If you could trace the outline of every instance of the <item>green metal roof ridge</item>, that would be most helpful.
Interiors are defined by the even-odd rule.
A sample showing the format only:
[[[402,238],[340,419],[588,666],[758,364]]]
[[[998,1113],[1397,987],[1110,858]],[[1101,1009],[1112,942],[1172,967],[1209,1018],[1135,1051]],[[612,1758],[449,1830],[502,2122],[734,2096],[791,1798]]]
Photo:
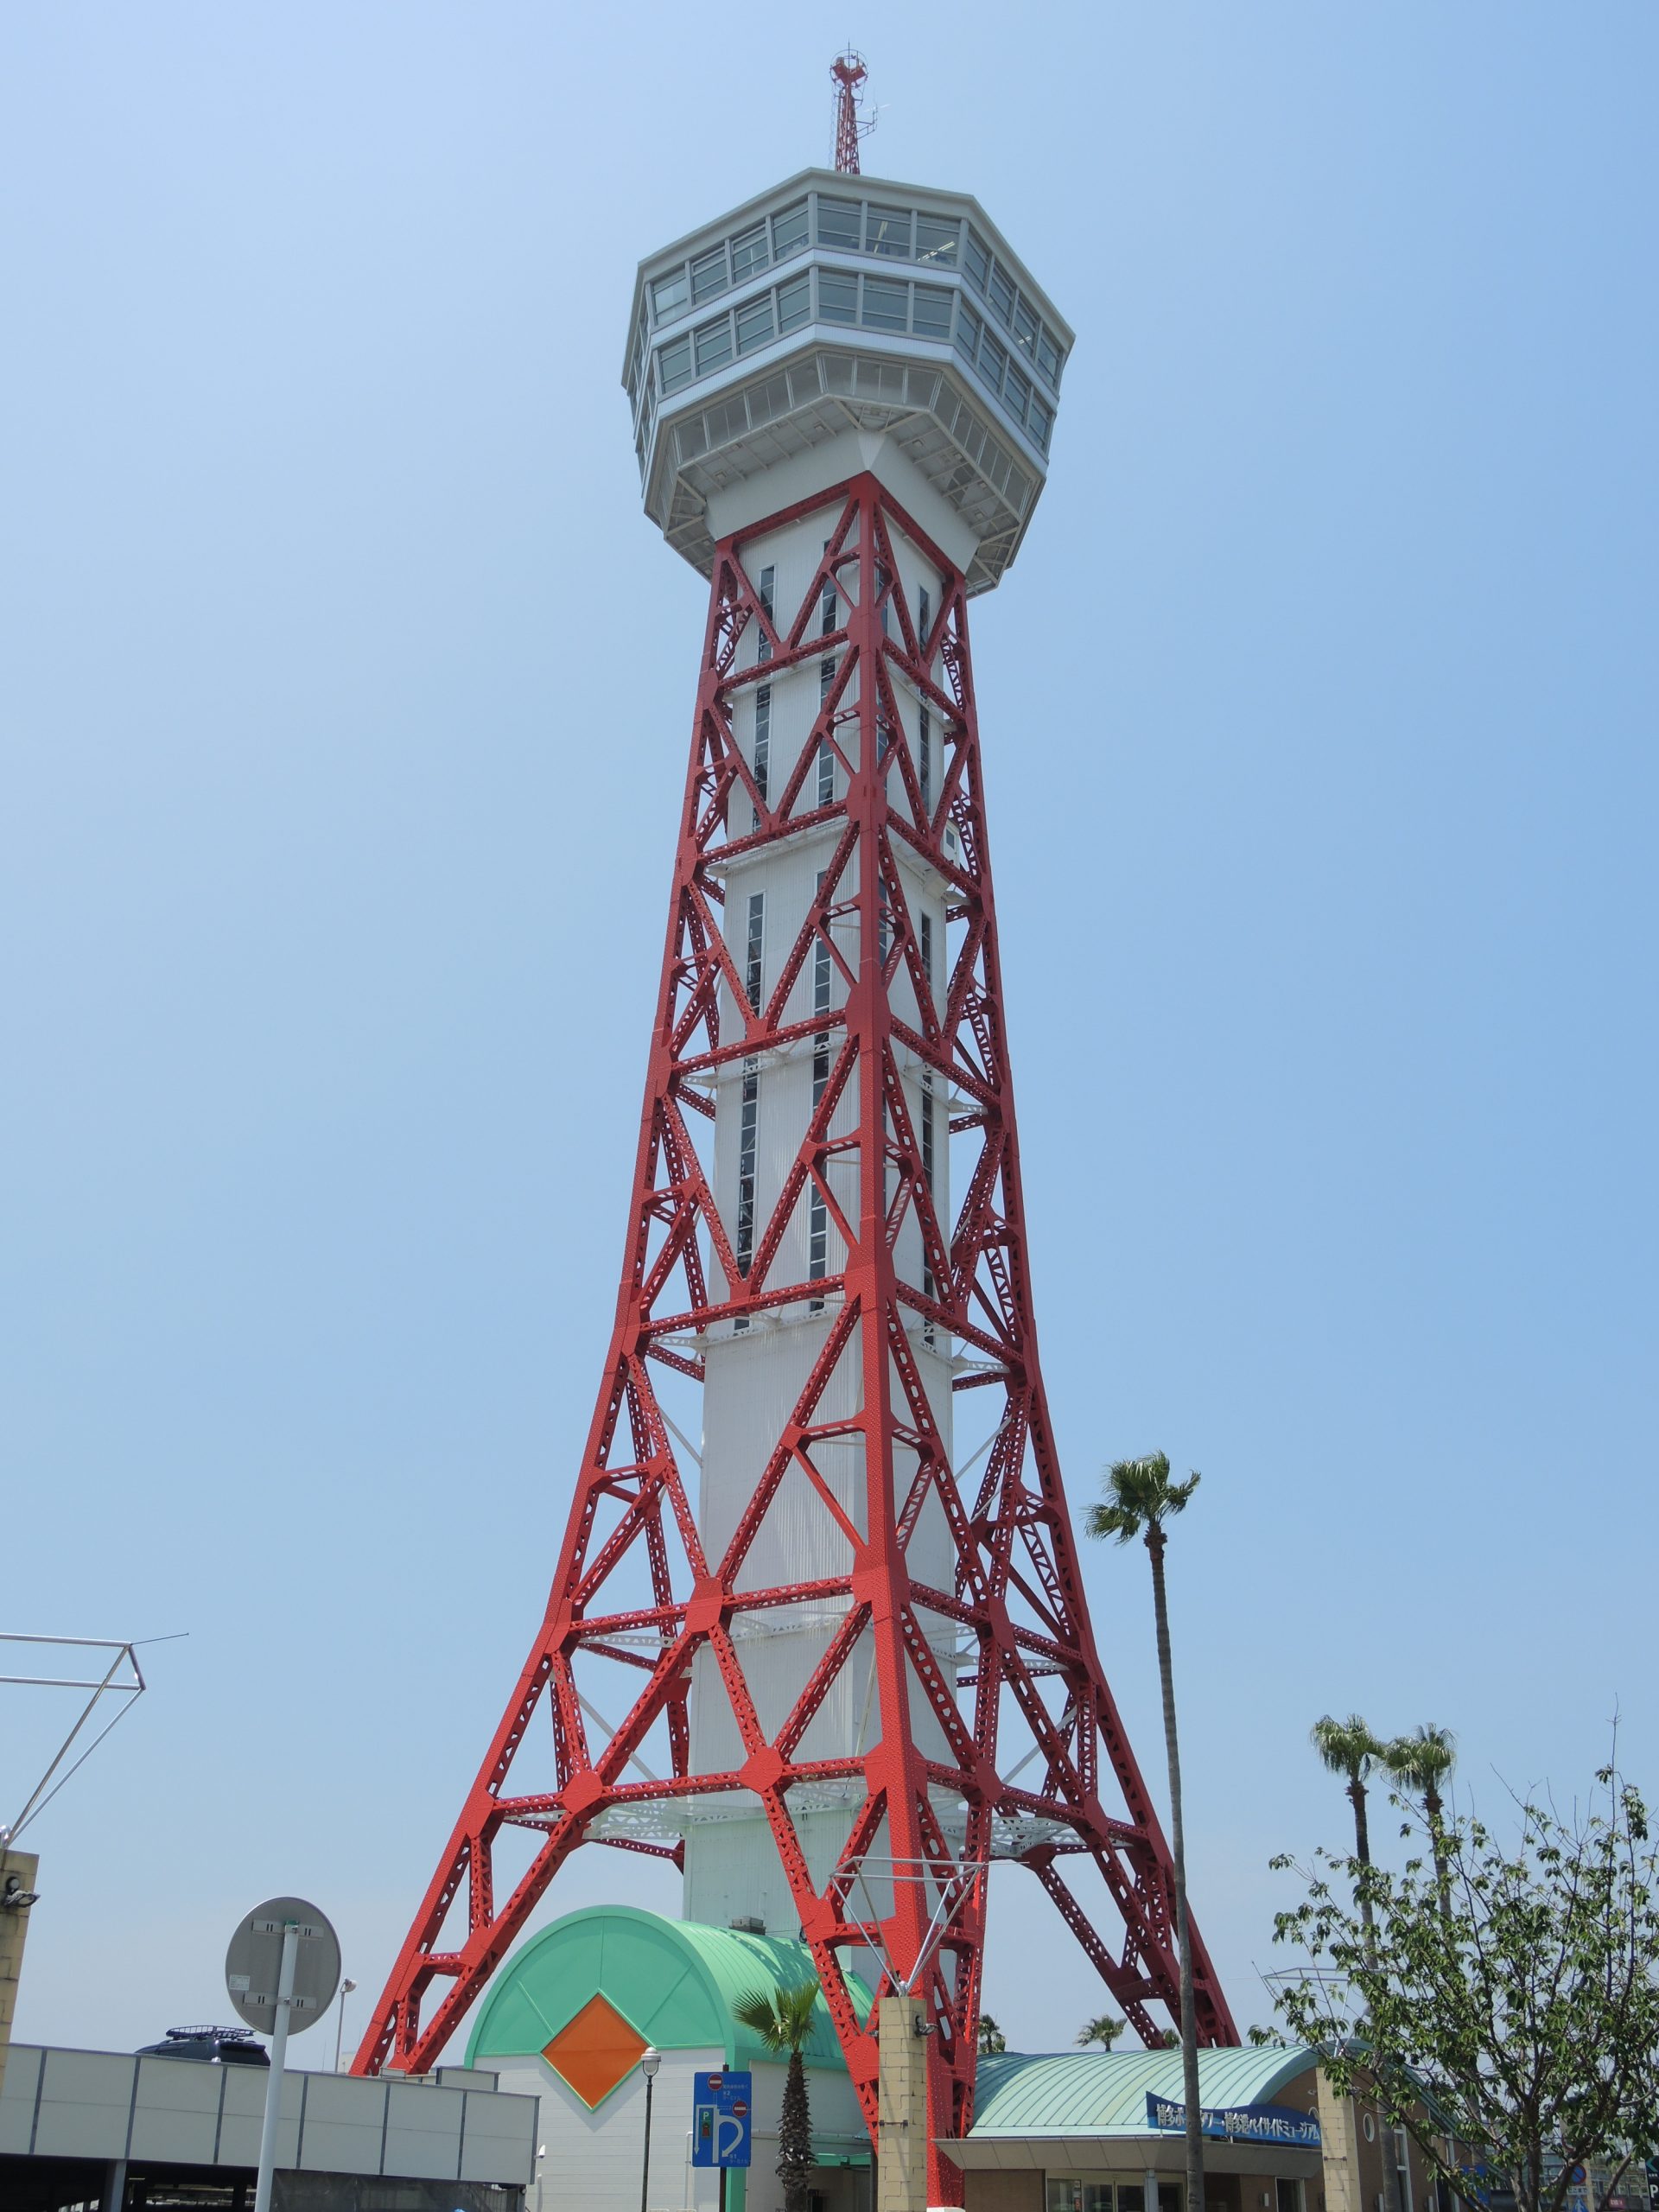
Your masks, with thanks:
[[[664,2049],[723,2047],[727,2064],[781,2063],[733,2018],[732,2004],[748,1990],[799,1982],[817,1974],[809,1947],[798,1940],[672,1920],[641,1908],[608,1904],[579,1908],[521,1944],[493,1979],[467,2043],[466,2062],[469,2066],[495,2057],[537,2054],[595,1993],[602,1993],[638,2032]],[[827,2004],[820,1995],[804,2056],[813,2064],[839,2068],[842,2062]],[[848,1975],[849,1992],[861,2019],[868,2014],[871,1993],[856,1976]]]
[[[1182,2055],[1178,2048],[1152,2051],[986,2055],[977,2062],[974,2139],[1066,2134],[1146,2136],[1147,2094],[1184,2103]],[[1301,2046],[1247,2046],[1203,2050],[1198,2053],[1201,2101],[1209,2108],[1272,2101],[1278,2092],[1318,2062],[1318,2052]]]

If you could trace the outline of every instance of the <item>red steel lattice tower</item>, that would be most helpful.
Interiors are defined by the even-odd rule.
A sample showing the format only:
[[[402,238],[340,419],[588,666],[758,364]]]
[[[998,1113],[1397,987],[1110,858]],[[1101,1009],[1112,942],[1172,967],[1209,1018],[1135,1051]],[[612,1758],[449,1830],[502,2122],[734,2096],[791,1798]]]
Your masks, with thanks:
[[[1179,2018],[1171,1858],[1103,1672],[1089,1616],[1037,1352],[967,613],[1012,560],[1042,486],[1069,331],[973,200],[812,170],[642,264],[626,368],[648,512],[711,584],[615,1322],[545,1617],[357,2056],[358,2071],[429,2067],[573,1849],[596,1841],[680,1866],[690,1920],[752,1915],[809,1944],[867,2121],[877,2121],[877,2043],[844,1978],[910,1980],[929,2013],[929,2139],[947,2144],[970,2123],[989,1867],[1028,1869],[1143,2038]],[[1238,2038],[1195,1929],[1198,2029],[1207,2044]],[[930,2202],[959,2202],[955,2166],[934,2158]]]

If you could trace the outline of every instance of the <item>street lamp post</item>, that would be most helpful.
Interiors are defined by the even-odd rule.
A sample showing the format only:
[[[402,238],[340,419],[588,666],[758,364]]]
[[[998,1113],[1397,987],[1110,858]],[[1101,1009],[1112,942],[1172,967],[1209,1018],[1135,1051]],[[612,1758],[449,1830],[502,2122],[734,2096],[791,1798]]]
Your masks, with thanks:
[[[639,2065],[645,2084],[645,2096],[640,2212],[647,2212],[652,2107],[654,2080],[661,2063],[661,2054],[653,2047],[648,2046],[640,2057]]]
[[[341,1981],[338,2001],[335,2069],[336,2075],[340,2073],[342,2048],[344,2014],[346,1998],[358,1987],[353,1980],[346,1978]]]

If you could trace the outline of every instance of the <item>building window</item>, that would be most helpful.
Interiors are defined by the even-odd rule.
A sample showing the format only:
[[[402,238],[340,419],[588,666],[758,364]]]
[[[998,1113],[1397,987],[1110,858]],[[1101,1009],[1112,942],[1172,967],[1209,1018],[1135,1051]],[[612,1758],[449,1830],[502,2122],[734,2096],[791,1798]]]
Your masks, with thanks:
[[[821,269],[817,271],[818,309],[820,320],[851,325],[857,320],[857,278],[850,275]]]
[[[683,310],[689,302],[689,290],[685,270],[683,266],[671,275],[655,281],[652,286],[652,315],[656,322],[661,324]]]
[[[927,587],[920,586],[918,594],[918,643],[925,657],[931,627],[931,595]]]
[[[700,304],[726,289],[728,284],[725,246],[723,243],[692,260],[690,266],[690,285],[692,304]]]
[[[963,264],[969,281],[982,296],[985,292],[988,280],[990,260],[988,250],[969,226],[967,231]]]
[[[975,359],[982,328],[982,318],[964,300],[958,298],[954,344],[970,360]]]
[[[884,969],[891,949],[892,933],[890,896],[887,884],[884,877],[878,884],[878,963]]]
[[[927,822],[931,822],[932,808],[932,746],[931,710],[924,703],[918,710],[918,783],[923,812]]]
[[[913,331],[916,335],[944,343],[949,341],[952,293],[942,288],[918,284],[913,289]]]
[[[777,295],[779,327],[780,334],[787,334],[808,323],[811,318],[810,276],[803,275],[779,289]]]
[[[803,199],[772,218],[773,259],[781,261],[803,250],[808,242],[808,211],[806,200]]]
[[[746,955],[746,988],[751,1009],[757,1013],[760,1010],[762,982],[765,894],[761,890],[749,894]]]
[[[740,1277],[747,1278],[753,1256],[755,1213],[759,1075],[758,1062],[752,1058],[744,1062],[741,1096],[738,1189],[734,1253]],[[733,1325],[737,1331],[747,1328],[747,1317],[738,1317]]]
[[[755,693],[753,771],[759,803],[753,808],[753,829],[760,829],[760,806],[767,801],[769,795],[770,727],[772,693],[770,683],[758,686]]]
[[[871,329],[905,332],[908,319],[909,287],[900,283],[866,276],[863,282],[862,322]]]
[[[772,340],[774,334],[772,296],[764,296],[739,308],[735,315],[737,347],[740,355],[757,350]]]
[[[932,916],[924,909],[919,917],[918,947],[920,961],[926,983],[930,1003],[935,1001],[935,988],[933,969]],[[931,1080],[927,1075],[924,1077],[925,1082]]]
[[[685,337],[661,348],[658,356],[659,377],[663,396],[668,396],[689,384],[692,376],[690,338]]]
[[[696,372],[700,378],[728,363],[732,358],[732,337],[729,315],[700,327],[696,334]]]
[[[733,283],[741,285],[766,267],[769,260],[766,226],[763,221],[734,237],[731,245]]]
[[[978,353],[978,365],[985,381],[1000,395],[1007,359],[1006,348],[986,329],[982,334]]]
[[[820,634],[826,637],[833,634],[838,626],[838,594],[833,575],[826,575],[822,585],[820,612]],[[830,541],[825,540],[823,549],[827,553]]]
[[[1006,327],[1011,326],[1015,300],[1015,288],[1001,264],[993,262],[988,290],[988,298],[993,312]]]
[[[912,240],[912,213],[910,210],[872,204],[867,207],[865,220],[865,251],[886,257],[910,258]]]
[[[759,582],[758,594],[761,608],[767,622],[775,626],[775,568],[770,564],[761,569]],[[763,664],[770,661],[772,651],[771,640],[763,632],[760,637],[757,650],[757,662]]]
[[[875,566],[875,576],[881,633],[885,638],[890,634],[890,619],[892,576],[886,565],[878,560]]]
[[[915,258],[920,263],[943,269],[954,267],[957,262],[959,238],[959,225],[954,221],[944,221],[918,212],[916,220]]]
[[[829,739],[821,739],[817,762],[817,804],[821,807],[833,804],[835,798],[835,757]]]
[[[859,201],[836,199],[820,194],[817,200],[817,241],[820,245],[849,252],[857,252],[860,243],[860,205]]]

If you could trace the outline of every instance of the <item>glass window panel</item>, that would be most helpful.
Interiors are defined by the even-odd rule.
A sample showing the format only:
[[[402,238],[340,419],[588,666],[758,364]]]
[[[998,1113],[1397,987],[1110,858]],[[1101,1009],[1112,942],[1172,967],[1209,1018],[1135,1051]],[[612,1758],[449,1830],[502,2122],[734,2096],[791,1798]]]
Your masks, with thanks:
[[[1027,423],[1033,435],[1041,449],[1047,451],[1052,421],[1052,412],[1042,400],[1033,397],[1027,411]]]
[[[918,261],[942,268],[955,267],[957,257],[960,226],[955,221],[948,222],[918,213],[916,220],[916,257]]]
[[[766,226],[761,223],[734,237],[731,244],[733,281],[734,284],[741,284],[769,264]]]
[[[824,246],[855,251],[859,249],[861,207],[858,201],[840,200],[820,195],[817,203],[817,224],[818,243]]]
[[[1082,2183],[1082,2212],[1114,2212],[1113,2197],[1113,2186],[1110,2183],[1092,2181],[1086,2178]]]
[[[696,334],[696,371],[700,377],[729,362],[732,358],[732,337],[729,316],[723,316],[700,327]]]
[[[959,298],[957,303],[955,343],[971,360],[974,357],[980,340],[982,326],[980,317],[964,299]]]
[[[856,321],[857,279],[850,276],[821,269],[817,274],[819,314],[822,320],[850,324]]]
[[[689,302],[689,292],[685,270],[683,267],[671,275],[655,281],[652,287],[652,309],[655,319],[659,323],[682,310]]]
[[[804,199],[772,218],[772,251],[774,258],[780,261],[804,249],[808,240],[808,218],[807,201]]]
[[[911,248],[912,214],[910,210],[872,204],[866,210],[864,245],[867,251],[887,257],[910,258]]]
[[[770,342],[773,335],[772,303],[769,294],[738,310],[736,316],[737,350],[741,355],[753,351]]]
[[[1034,360],[1036,346],[1039,327],[1037,318],[1022,297],[1016,304],[1014,321],[1014,329],[1016,344],[1027,360]]]
[[[723,245],[693,260],[690,265],[692,303],[700,303],[727,287],[726,251]]]
[[[969,280],[982,295],[988,285],[990,263],[988,250],[969,226],[967,231],[963,258],[963,265]]]
[[[978,358],[982,372],[995,391],[1001,391],[1007,359],[1006,348],[987,330],[982,333]],[[699,349],[699,367],[702,371],[701,344]]]
[[[691,343],[688,336],[661,348],[658,356],[661,389],[665,396],[683,388],[691,378]]]
[[[914,289],[913,327],[916,334],[944,341],[949,338],[952,294],[944,288],[918,284]]]
[[[1051,386],[1058,387],[1060,359],[1057,340],[1044,325],[1039,331],[1037,351],[1037,362],[1039,372]]]
[[[777,295],[779,329],[785,334],[810,321],[810,279],[804,275],[779,289]]]
[[[1011,323],[1015,296],[1014,284],[1000,264],[993,263],[988,293],[989,303],[994,312],[1005,325]]]
[[[1045,2212],[1079,2212],[1080,2184],[1074,2179],[1065,2177],[1046,2177],[1046,2180]]]
[[[869,327],[902,332],[907,327],[908,288],[905,283],[870,277],[864,280],[862,321]]]
[[[1010,364],[1005,378],[1004,397],[1011,410],[1020,421],[1024,422],[1031,393],[1029,379],[1018,369]]]

